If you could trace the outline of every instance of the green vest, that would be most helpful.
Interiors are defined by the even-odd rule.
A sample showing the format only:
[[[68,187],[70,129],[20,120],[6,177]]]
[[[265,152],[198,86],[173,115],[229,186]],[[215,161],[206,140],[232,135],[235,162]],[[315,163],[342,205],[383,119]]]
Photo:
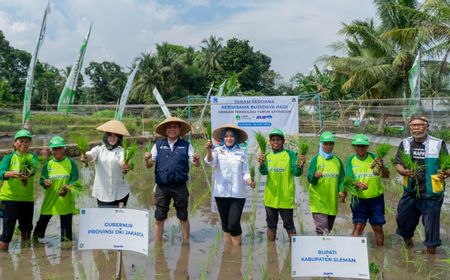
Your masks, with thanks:
[[[438,188],[440,189],[433,188],[432,175],[436,175],[440,167],[439,164],[439,155],[443,141],[442,140],[429,135],[428,136],[424,143],[426,152],[425,157],[425,170],[420,172],[425,172],[425,176],[426,192],[425,197],[442,196],[445,191],[445,182],[442,182],[442,187]],[[409,137],[402,141],[404,149],[404,154],[410,155],[411,142],[413,141],[413,137]],[[413,178],[409,177],[404,177],[404,188],[409,192],[413,192],[412,186]]]
[[[338,194],[339,178],[341,170],[341,164],[339,159],[335,156],[328,160],[324,159],[321,155],[317,155],[316,170],[322,172],[323,176],[318,179],[318,183],[315,185],[309,184],[309,200],[311,213],[318,213],[336,216],[338,205]]]
[[[34,173],[28,180],[27,185],[24,185],[21,179],[15,178],[10,178],[3,181],[3,184],[0,190],[0,201],[13,201],[34,202]],[[25,155],[20,155],[16,151],[4,157],[2,162],[2,166],[7,164],[9,160],[8,171],[15,171],[20,172],[20,157],[26,157],[32,160],[34,167],[35,172],[36,172],[39,160],[38,161],[38,157],[30,153],[26,153]]]
[[[41,208],[41,214],[46,215],[55,215],[78,214],[79,210],[75,206],[75,198],[72,192],[70,191],[63,197],[58,194],[60,187],[66,185],[70,182],[73,171],[72,169],[77,167],[69,158],[66,157],[58,162],[54,159],[49,160],[43,167],[43,175],[46,177],[52,181],[51,186],[46,189],[44,199]],[[47,173],[47,176],[44,175]]]
[[[287,150],[283,150],[280,152],[275,153],[271,152],[266,156],[267,174],[267,179],[264,191],[264,205],[271,208],[292,209],[294,208],[295,200],[295,189],[294,174],[291,168],[291,160],[296,161],[296,154]]]
[[[373,171],[370,166],[374,161],[375,155],[369,152],[364,160],[359,159],[356,154],[351,155],[347,160],[346,168],[347,172],[347,175],[352,176],[356,179],[357,182],[362,182],[368,184],[368,189],[364,190],[357,189],[357,196],[364,199],[373,198],[380,196],[384,193],[384,188],[381,182],[381,177],[373,174]]]

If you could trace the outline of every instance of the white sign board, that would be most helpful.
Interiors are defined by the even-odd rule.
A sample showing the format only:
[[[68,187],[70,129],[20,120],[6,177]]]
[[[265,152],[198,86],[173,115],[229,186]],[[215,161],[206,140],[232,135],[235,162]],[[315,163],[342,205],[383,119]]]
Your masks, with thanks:
[[[78,250],[106,249],[113,250],[129,250],[148,255],[149,213],[148,211],[123,208],[81,208],[80,213]]]
[[[213,130],[225,124],[232,123],[247,132],[248,136],[248,141],[240,145],[249,155],[253,155],[254,161],[249,163],[257,166],[256,154],[259,150],[255,140],[255,133],[260,132],[267,136],[267,142],[269,132],[276,128],[282,129],[286,135],[298,135],[298,96],[228,96],[226,97],[211,97],[211,129]],[[251,212],[253,202],[255,198],[253,189],[247,188],[246,202],[244,208],[244,212]],[[266,179],[263,175],[259,188],[258,199],[258,209],[265,209],[262,204],[263,198],[264,186]],[[218,211],[213,197],[211,197],[211,205],[213,213]],[[297,189],[299,186],[296,179]],[[256,174],[258,170],[256,166]]]
[[[348,237],[326,236],[294,236],[292,239],[292,277],[340,277],[364,279],[370,279],[368,259],[367,240],[365,237]]]

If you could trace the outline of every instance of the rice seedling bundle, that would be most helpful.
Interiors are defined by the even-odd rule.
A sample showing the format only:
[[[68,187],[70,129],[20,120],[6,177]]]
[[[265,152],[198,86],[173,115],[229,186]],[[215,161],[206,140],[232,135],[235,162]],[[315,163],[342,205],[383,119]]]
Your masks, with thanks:
[[[354,177],[350,176],[344,176],[343,184],[344,188],[344,191],[350,194],[351,196],[351,205],[352,207],[356,206],[359,202],[358,196],[358,190],[356,184],[357,182]]]
[[[266,154],[267,148],[266,140],[264,136],[261,132],[257,132],[256,135],[256,140],[259,148],[262,154]]]
[[[85,156],[87,151],[88,151],[89,146],[88,141],[86,136],[82,137],[78,137],[76,140],[76,142],[77,148],[78,150],[81,155]],[[86,168],[88,165],[88,163],[86,162],[84,162]]]
[[[378,158],[379,158],[383,159],[389,152],[392,147],[391,145],[387,144],[379,144],[376,148],[375,152]],[[371,166],[371,167],[373,170],[373,174],[377,176],[381,175],[381,172],[382,166],[378,164],[374,161]]]

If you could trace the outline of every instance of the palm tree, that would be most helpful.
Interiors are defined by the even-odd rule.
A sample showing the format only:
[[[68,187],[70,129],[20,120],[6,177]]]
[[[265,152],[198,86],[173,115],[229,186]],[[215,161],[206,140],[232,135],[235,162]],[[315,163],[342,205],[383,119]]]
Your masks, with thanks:
[[[211,77],[212,76],[219,71],[222,70],[219,59],[220,52],[222,48],[221,42],[224,40],[221,37],[217,38],[212,35],[207,39],[202,40],[203,47],[201,45],[201,51],[203,55],[203,58],[200,65],[201,68],[207,76]]]
[[[131,91],[130,98],[130,103],[149,103],[154,101],[153,93],[153,89],[160,86],[162,78],[159,71],[160,67],[158,62],[157,57],[150,54],[141,53],[141,62],[139,66],[140,68]]]

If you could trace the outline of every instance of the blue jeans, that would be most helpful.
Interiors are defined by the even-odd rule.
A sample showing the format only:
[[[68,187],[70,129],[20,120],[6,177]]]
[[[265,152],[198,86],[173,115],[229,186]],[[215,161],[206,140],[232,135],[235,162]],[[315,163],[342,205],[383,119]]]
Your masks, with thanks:
[[[439,236],[440,226],[440,214],[444,196],[427,198],[423,197],[417,198],[415,193],[410,193],[405,191],[399,202],[397,209],[397,214],[396,218],[398,227],[396,233],[405,238],[411,238],[414,236],[414,232],[421,216],[425,231],[425,239],[423,243],[426,247],[436,247],[441,245],[441,241]]]

